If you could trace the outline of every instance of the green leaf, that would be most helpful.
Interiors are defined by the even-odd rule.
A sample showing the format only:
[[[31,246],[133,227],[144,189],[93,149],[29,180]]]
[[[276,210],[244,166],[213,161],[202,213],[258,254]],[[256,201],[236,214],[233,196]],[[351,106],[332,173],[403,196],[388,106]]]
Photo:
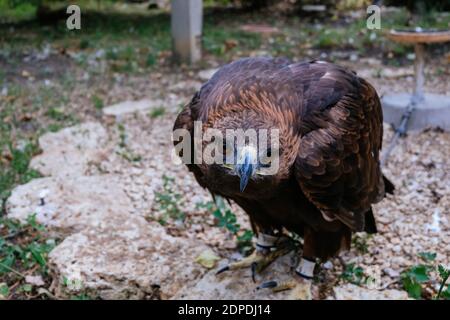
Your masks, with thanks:
[[[83,293],[84,294],[75,295],[77,296],[73,296],[69,299],[74,300],[92,300],[93,298],[88,295]]]
[[[27,223],[33,228],[38,231],[44,231],[45,229],[45,227],[37,222],[36,219],[36,215],[35,213],[30,215],[27,218]]]
[[[210,269],[214,267],[217,261],[220,260],[220,256],[219,258],[211,249],[206,249],[208,250],[203,251],[196,259],[195,261],[205,267]]]
[[[426,252],[420,252],[418,255],[423,259],[426,261],[434,261],[436,257],[436,253]]]
[[[30,251],[35,261],[42,267],[43,267],[46,265],[46,261],[42,254],[42,249],[38,244],[34,243],[31,243],[28,248]]]
[[[447,290],[441,292],[441,298],[443,298],[447,300],[450,300],[450,285],[448,285],[447,288]]]
[[[9,296],[9,288],[6,283],[0,283],[0,300],[4,299]]]
[[[359,278],[362,278],[360,277],[364,276],[364,272],[362,268],[363,267],[358,267],[354,269],[355,276]]]
[[[448,279],[449,279],[450,275],[450,270],[443,266],[444,265],[439,264],[437,270],[438,268],[438,272],[441,279],[440,283],[440,287],[437,295],[437,299],[440,299],[441,297],[445,299],[449,299],[450,297],[450,285],[447,285],[447,290],[443,290]]]
[[[366,278],[363,268],[352,263],[347,265],[345,271],[341,274],[341,278],[349,282],[357,285],[361,283],[364,278]]]
[[[9,273],[10,271],[10,269],[14,264],[16,260],[15,256],[11,254],[8,254],[4,259],[0,260],[0,274],[3,273]]]
[[[418,282],[421,283],[425,282],[429,280],[429,276],[428,271],[429,273],[429,267],[424,265],[416,265],[418,266],[413,266],[408,273],[409,276],[414,279]]]
[[[221,211],[219,209],[215,209],[217,210],[214,210],[212,214],[213,214],[213,216],[220,220],[224,219],[223,218]]]
[[[31,292],[32,290],[32,285],[30,284],[25,284],[21,286],[21,291],[27,292]]]
[[[250,242],[252,240],[253,236],[253,232],[249,230],[245,230],[242,234],[237,236],[238,241],[241,242]]]
[[[407,277],[403,279],[403,285],[405,289],[408,293],[409,297],[416,299],[420,299],[421,298],[422,290],[421,285],[417,282],[410,278]]]
[[[442,264],[439,264],[438,266],[438,270],[439,274],[442,279],[445,279],[450,277],[450,269],[445,268]]]

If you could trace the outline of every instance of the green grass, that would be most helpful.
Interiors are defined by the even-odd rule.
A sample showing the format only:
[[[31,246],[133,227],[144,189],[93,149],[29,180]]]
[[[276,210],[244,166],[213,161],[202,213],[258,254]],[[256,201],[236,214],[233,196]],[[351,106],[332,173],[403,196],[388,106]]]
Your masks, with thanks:
[[[10,0],[0,0],[0,22],[5,22],[18,21],[32,19],[36,12],[36,6],[32,3],[26,2],[22,3],[18,2],[16,6],[10,6]]]
[[[77,60],[81,67],[89,67],[89,72],[101,72],[88,64],[103,49],[108,71],[119,73],[145,74],[150,69],[157,67],[168,60],[162,57],[171,50],[170,17],[168,12],[155,11],[141,12],[130,10],[118,9],[108,2],[100,10],[93,4],[88,1],[83,5],[82,30],[68,32],[63,21],[55,27],[42,27],[34,20],[17,24],[12,32],[9,27],[0,25],[0,42],[4,43],[3,51],[8,52],[33,48],[49,42],[56,46],[79,51]],[[238,16],[210,14],[206,9],[205,14],[202,42],[205,53],[216,57],[223,61],[227,61],[238,56],[246,56],[249,52],[262,49],[275,56],[304,57],[303,45],[308,44],[316,50],[355,50],[362,54],[367,54],[376,51],[393,52],[395,56],[402,56],[412,51],[410,47],[388,41],[382,33],[391,28],[404,28],[408,23],[408,16],[404,10],[382,13],[382,30],[367,30],[365,19],[355,19],[348,21],[323,21],[321,28],[307,19],[290,18],[284,23],[271,17],[265,17],[264,22],[280,27],[282,34],[272,36],[270,41],[257,34],[242,31],[238,28],[246,21],[259,22],[257,14],[244,14]],[[418,24],[424,27],[442,28],[447,27],[450,21],[450,15],[443,15],[439,12],[431,11],[419,19]]]
[[[165,107],[161,106],[162,107],[153,108],[155,109],[151,110],[149,114],[150,118],[154,119],[163,116],[166,112],[166,111]]]
[[[91,8],[83,10],[81,30],[73,31],[68,31],[63,20],[54,27],[43,27],[33,20],[22,23],[17,23],[13,31],[7,26],[0,25],[0,42],[4,43],[3,51],[12,53],[23,50],[35,48],[49,42],[55,46],[79,51],[77,60],[81,67],[89,67],[89,71],[94,71],[92,66],[87,64],[100,50],[104,50],[104,56],[109,70],[119,73],[145,73],[149,68],[153,68],[159,65],[161,53],[169,52],[171,48],[170,17],[169,13],[159,12],[129,13],[111,9],[100,11]],[[216,18],[206,15],[204,20],[203,41],[204,51],[209,54],[226,59],[237,52],[259,49],[262,43],[260,35],[238,30],[239,22],[225,17],[223,23],[217,24]],[[236,42],[236,47],[226,47],[229,42]]]
[[[0,97],[2,106],[0,110],[0,202],[1,206],[0,221],[0,299],[13,299],[52,298],[51,294],[47,295],[39,288],[25,282],[24,277],[28,275],[40,275],[45,283],[42,288],[49,288],[51,281],[51,276],[48,272],[47,259],[48,254],[55,244],[55,240],[51,238],[43,227],[37,223],[34,216],[31,216],[25,224],[4,217],[5,211],[5,202],[14,187],[26,183],[35,178],[41,177],[39,173],[29,167],[30,159],[40,152],[36,138],[48,131],[53,131],[72,124],[76,121],[75,116],[64,108],[58,107],[68,102],[65,90],[71,88],[64,84],[54,88],[20,86],[9,84],[7,97]]]
[[[4,203],[13,188],[18,185],[26,183],[35,178],[40,177],[39,173],[29,168],[30,159],[40,152],[38,144],[38,137],[46,132],[59,130],[60,128],[72,125],[78,122],[77,116],[62,106],[69,102],[67,96],[71,88],[63,85],[50,89],[44,86],[31,87],[9,84],[8,89],[8,96],[4,97],[0,96],[0,137],[0,208],[4,208]]]
[[[159,212],[162,213],[158,220],[161,225],[166,225],[169,219],[176,220],[184,222],[186,215],[181,208],[181,199],[182,195],[178,193],[173,190],[174,179],[163,174],[163,186],[161,191],[155,192],[155,201],[157,205]]]
[[[10,29],[8,25],[0,25],[0,42],[4,44],[3,52],[15,52],[38,47],[47,42],[59,47],[80,50],[78,61],[82,67],[92,67],[87,64],[89,59],[94,59],[95,54],[100,50],[104,50],[108,66],[113,72],[124,72],[141,73],[158,63],[158,56],[160,52],[170,50],[171,46],[170,25],[170,16],[166,13],[156,12],[141,13],[131,12],[124,12],[110,8],[98,11],[93,5],[82,9],[82,30],[70,31],[66,29],[65,21],[61,21],[55,26],[42,26],[35,20],[15,23],[14,29]]]
[[[372,235],[363,233],[357,233],[352,236],[352,246],[362,254],[365,254],[369,252],[368,240],[372,237]]]
[[[46,286],[50,285],[50,277],[47,260],[49,252],[56,246],[56,239],[49,238],[44,226],[37,223],[35,215],[30,215],[25,223],[6,218],[0,218],[0,298],[7,299],[22,297],[39,296],[38,287],[26,282],[25,279],[27,275],[40,275]]]
[[[211,21],[207,20],[206,21],[203,33],[203,48],[209,53],[219,57],[240,50],[254,50],[260,47],[262,42],[260,35],[237,30],[238,26],[232,28],[228,26],[218,25]],[[226,43],[234,43],[235,46],[228,48]]]
[[[93,95],[91,99],[95,109],[99,111],[103,109],[104,107],[104,102],[99,96],[95,95]]]
[[[4,203],[14,187],[19,184],[24,184],[31,180],[40,176],[40,174],[36,171],[28,168],[28,166],[32,156],[36,153],[37,145],[33,142],[25,142],[26,144],[21,148],[14,147],[10,144],[3,148],[4,152],[9,160],[3,160],[1,161],[8,162],[0,167],[0,201],[3,207]]]
[[[368,278],[364,272],[363,268],[352,263],[347,265],[346,265],[345,269],[341,275],[341,279],[345,281],[356,285],[360,285],[367,282]]]
[[[120,123],[117,125],[117,129],[119,134],[119,148],[120,148],[116,153],[125,159],[130,162],[138,162],[143,158],[139,155],[134,154],[129,148],[127,144],[127,135],[125,126]]]
[[[51,107],[46,113],[47,116],[52,119],[58,121],[63,121],[67,119],[67,115],[65,113],[63,108],[61,108]]]
[[[217,227],[226,229],[227,230],[236,237],[236,242],[239,250],[245,255],[249,254],[253,250],[252,239],[254,235],[252,231],[247,229],[242,228],[237,222],[236,216],[229,207],[225,203],[222,197],[216,197],[216,202],[197,203],[197,208],[201,208],[206,209],[209,213],[213,215],[216,221]]]

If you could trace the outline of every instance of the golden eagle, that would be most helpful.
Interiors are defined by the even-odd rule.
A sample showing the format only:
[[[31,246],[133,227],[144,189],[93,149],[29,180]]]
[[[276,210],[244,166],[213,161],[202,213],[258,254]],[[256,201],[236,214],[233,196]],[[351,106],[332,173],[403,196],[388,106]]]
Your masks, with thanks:
[[[303,238],[302,257],[294,275],[296,291],[294,298],[310,298],[310,280],[317,260],[323,261],[350,247],[352,232],[364,231],[370,233],[377,231],[371,205],[381,200],[387,192],[393,192],[394,186],[381,173],[379,157],[382,144],[382,111],[378,95],[372,86],[353,72],[334,64],[316,60],[297,63],[281,58],[259,58],[241,59],[223,66],[201,88],[179,114],[174,125],[174,130],[182,129],[191,134],[183,137],[192,147],[197,143],[194,138],[194,122],[200,120],[202,129],[213,129],[223,132],[230,129],[279,130],[277,150],[266,150],[265,155],[276,152],[278,157],[278,170],[273,174],[260,174],[264,167],[259,145],[250,145],[246,139],[243,147],[236,146],[232,155],[233,163],[207,163],[195,160],[193,153],[186,164],[201,186],[208,189],[211,193],[234,201],[248,214],[254,231],[257,236],[257,247],[252,255],[228,266],[221,271],[252,266],[253,270],[259,270],[285,251],[283,231],[287,230],[295,233]],[[174,145],[180,143],[183,139],[174,137]],[[266,287],[276,286],[274,281],[261,286]],[[223,155],[229,151],[224,147]]]

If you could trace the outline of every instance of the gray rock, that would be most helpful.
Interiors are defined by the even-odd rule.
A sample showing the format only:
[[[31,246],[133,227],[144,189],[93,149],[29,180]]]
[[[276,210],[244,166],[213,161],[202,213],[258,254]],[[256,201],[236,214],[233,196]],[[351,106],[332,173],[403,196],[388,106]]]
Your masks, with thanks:
[[[142,99],[144,100],[132,101],[126,101],[107,107],[103,109],[103,113],[108,116],[115,116],[115,117],[137,112],[147,111],[153,108],[164,106],[164,101],[158,100]]]
[[[392,68],[384,67],[382,70],[382,75],[380,76],[390,79],[395,79],[414,75],[414,72],[412,68]]]
[[[408,300],[408,296],[406,292],[398,290],[392,289],[382,291],[373,289],[369,289],[361,287],[351,284],[344,284],[333,289],[336,300]]]
[[[90,292],[104,299],[153,299],[160,298],[165,299],[172,296],[184,285],[192,285],[207,270],[197,264],[191,257],[199,255],[206,247],[192,241],[173,237],[167,234],[162,226],[156,223],[150,223],[141,217],[129,216],[126,220],[119,216],[114,216],[109,219],[105,219],[103,224],[94,228],[88,228],[67,238],[50,253],[49,260],[52,269],[58,276],[55,285],[60,295],[74,294],[81,291]]]
[[[26,184],[16,187],[7,201],[6,208],[8,217],[25,221],[30,214],[35,213],[37,221],[47,226],[50,231],[66,238],[49,254],[49,265],[52,272],[56,277],[52,287],[57,297],[66,297],[81,292],[106,299],[135,298],[168,298],[173,296],[182,286],[192,284],[208,270],[195,262],[195,258],[207,249],[206,245],[201,245],[192,240],[171,237],[158,223],[149,223],[142,217],[134,213],[133,204],[128,194],[131,191],[139,193],[145,184],[130,184],[129,175],[109,174],[87,176],[89,163],[109,139],[107,132],[101,125],[94,123],[88,123],[45,135],[39,140],[43,153],[32,161],[35,168],[50,176],[33,180]],[[129,169],[136,176],[135,180],[142,175],[141,171]],[[151,201],[146,201],[147,208],[151,208]]]
[[[206,69],[208,70],[203,70],[198,73],[198,77],[202,80],[204,81],[208,81],[218,70],[219,69]]]
[[[127,220],[131,206],[130,201],[124,191],[119,177],[111,175],[103,176],[84,176],[67,178],[49,177],[37,179],[14,189],[6,205],[8,217],[25,221],[30,214],[36,213],[37,221],[61,232],[66,234],[84,229],[89,226],[101,226],[108,221],[114,218],[118,217]]]
[[[386,274],[390,277],[392,278],[396,278],[400,276],[400,273],[397,271],[391,268],[385,268],[384,267],[383,272]]]
[[[186,80],[188,81],[184,81],[178,82],[170,87],[171,90],[178,91],[185,90],[189,90],[193,92],[198,91],[201,87],[202,83],[198,81],[192,80]]]
[[[63,176],[74,176],[84,175],[90,165],[100,161],[104,153],[103,149],[108,138],[107,132],[100,123],[89,122],[64,129],[55,133],[47,133],[39,138],[39,143],[40,147],[43,151],[43,153],[33,158],[30,163],[30,167],[40,172],[44,175]]]

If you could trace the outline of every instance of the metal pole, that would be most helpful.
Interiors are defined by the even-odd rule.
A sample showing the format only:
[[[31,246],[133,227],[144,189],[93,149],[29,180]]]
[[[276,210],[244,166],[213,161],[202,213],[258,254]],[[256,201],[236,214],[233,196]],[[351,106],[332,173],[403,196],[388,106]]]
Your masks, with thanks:
[[[381,160],[381,166],[385,166],[389,157],[397,142],[400,137],[405,135],[407,130],[407,125],[415,109],[417,104],[421,103],[424,99],[423,86],[424,88],[424,75],[425,45],[421,43],[416,43],[415,46],[415,86],[413,94],[411,100],[402,116],[401,121],[399,125],[396,129],[394,136],[391,141]]]
[[[423,89],[424,85],[424,75],[425,45],[421,43],[416,43],[415,46],[415,87],[413,95],[413,99],[416,104],[424,99]]]
[[[203,12],[202,7],[202,0],[172,0],[171,5],[171,27],[173,46],[173,56],[176,63],[187,63],[191,64],[201,60],[201,45],[202,23]]]
[[[407,128],[407,124],[415,108],[415,102],[411,101],[406,108],[406,110],[402,116],[400,124],[396,129],[394,136],[391,141],[387,149],[384,153],[381,160],[381,166],[385,166],[389,157],[397,142],[400,137],[406,134]]]

